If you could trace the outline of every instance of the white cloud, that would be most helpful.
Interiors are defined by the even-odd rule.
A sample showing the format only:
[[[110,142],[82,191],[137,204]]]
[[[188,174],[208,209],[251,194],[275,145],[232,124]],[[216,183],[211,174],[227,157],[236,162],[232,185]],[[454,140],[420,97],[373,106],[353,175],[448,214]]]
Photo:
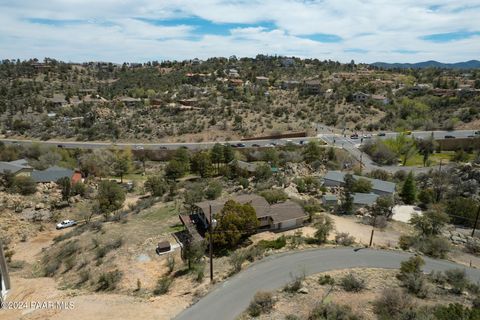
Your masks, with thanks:
[[[170,59],[206,58],[212,56],[254,56],[259,53],[291,55],[348,61],[353,58],[357,61],[369,62],[378,61],[416,61],[432,59],[450,62],[477,58],[480,51],[479,36],[450,43],[432,43],[419,39],[423,35],[452,32],[460,30],[480,31],[480,0],[460,0],[453,2],[449,0],[399,0],[393,1],[371,0],[328,0],[318,1],[272,0],[233,1],[213,0],[191,1],[183,0],[64,0],[40,1],[36,0],[14,1],[0,0],[0,58],[24,58],[49,56],[71,61],[104,60],[119,62]],[[182,17],[196,17],[214,23],[241,23],[249,26],[228,30],[224,35],[212,34],[198,34],[195,27],[182,22]],[[344,41],[337,43],[322,43],[304,38],[317,33],[339,35]],[[77,22],[58,25],[35,23],[30,19],[73,20]],[[177,19],[181,22],[174,25],[156,25],[141,19]],[[351,47],[368,51],[368,53],[345,52]],[[266,23],[274,28],[265,28]],[[409,53],[399,53],[399,49]]]

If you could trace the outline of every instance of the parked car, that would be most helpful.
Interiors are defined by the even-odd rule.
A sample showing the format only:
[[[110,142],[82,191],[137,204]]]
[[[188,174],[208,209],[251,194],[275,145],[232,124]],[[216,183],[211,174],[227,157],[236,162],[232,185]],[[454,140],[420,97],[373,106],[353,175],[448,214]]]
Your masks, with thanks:
[[[56,225],[56,229],[58,230],[63,229],[74,226],[78,223],[74,220],[64,220],[62,221]]]
[[[480,131],[475,131],[474,134],[476,135],[480,135]]]
[[[363,135],[363,139],[370,139],[372,137],[369,133],[369,135]]]
[[[167,147],[165,146],[160,146],[159,149],[162,150],[167,150]]]
[[[245,147],[247,146],[243,143],[237,143],[237,145],[235,146],[240,147]]]
[[[387,133],[382,132],[378,133],[379,138],[380,137],[383,137],[387,135],[385,134]]]
[[[139,145],[135,146],[135,149],[138,150],[142,150],[145,148],[143,146]]]
[[[260,145],[258,144],[252,144],[252,147],[260,147]]]
[[[61,144],[58,144],[57,146],[58,148],[62,148],[65,147]]]
[[[359,138],[358,134],[353,134],[349,137],[352,139],[358,139]]]
[[[443,138],[447,139],[451,139],[455,138],[455,136],[449,135],[445,135],[445,137]]]

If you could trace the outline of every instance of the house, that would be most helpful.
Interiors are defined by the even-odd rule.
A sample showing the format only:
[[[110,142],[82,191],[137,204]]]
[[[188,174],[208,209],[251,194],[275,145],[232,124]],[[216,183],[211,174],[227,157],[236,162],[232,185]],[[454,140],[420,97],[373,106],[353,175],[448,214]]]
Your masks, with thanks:
[[[228,73],[228,77],[235,78],[236,78],[240,77],[239,72],[235,69],[229,69],[227,75]]]
[[[355,208],[359,208],[367,206],[372,206],[376,201],[379,195],[372,193],[353,193],[353,204]],[[338,196],[333,194],[322,195],[322,202],[324,206],[333,209],[338,206],[340,200]]]
[[[68,102],[66,101],[65,96],[66,95],[60,94],[54,94],[52,98],[48,99],[49,102],[56,108],[66,106]]]
[[[259,225],[258,230],[284,230],[301,227],[308,216],[300,205],[292,201],[287,201],[271,205],[262,196],[247,194],[232,197],[231,199],[242,204],[250,204],[255,210]],[[195,203],[192,207],[191,215],[195,215],[204,228],[208,228],[210,221],[210,212],[212,217],[221,212],[225,204],[229,199],[219,199],[221,200],[206,201]]]
[[[385,105],[386,105],[390,103],[390,100],[386,97],[382,95],[372,95],[371,98],[373,101],[381,103]]]
[[[74,184],[81,181],[82,177],[80,172],[65,168],[56,166],[41,170],[34,170],[31,175],[33,180],[38,183],[42,183],[55,182],[62,178],[66,177],[71,179],[72,184]]]
[[[293,67],[295,65],[295,61],[294,58],[283,58],[280,62],[282,67]]]
[[[184,106],[192,106],[192,107],[199,103],[197,98],[191,98],[189,99],[184,99],[178,100],[179,103]]]
[[[322,195],[322,201],[323,205],[330,208],[334,208],[338,205],[338,201],[339,201],[337,196],[333,194]]]
[[[261,84],[268,85],[269,81],[269,78],[264,76],[258,76],[254,79],[256,79],[256,83]]]
[[[32,167],[28,165],[28,163],[26,159],[19,159],[21,160],[17,160],[8,162],[0,162],[0,174],[6,174],[4,173],[8,172],[12,173],[15,176],[30,176],[33,170],[33,168]]]
[[[232,160],[229,164],[230,166],[242,171],[246,172],[246,173],[251,175],[255,174],[256,170],[259,165],[266,164],[266,162],[260,162],[262,161],[254,162],[247,162],[239,160]],[[278,172],[278,168],[273,166],[269,166],[273,174]]]
[[[7,293],[11,288],[10,280],[8,270],[5,256],[3,250],[3,244],[1,240],[0,241],[0,304],[4,301],[5,301]]]
[[[292,90],[297,88],[300,86],[300,82],[295,80],[285,80],[281,82],[281,89],[286,90]]]
[[[357,180],[361,178],[370,181],[372,184],[372,190],[371,192],[377,195],[382,196],[390,196],[394,194],[396,186],[395,183],[390,182],[386,181],[353,175],[353,179]],[[324,178],[324,186],[328,187],[343,186],[344,182],[345,173],[338,171],[328,171]]]
[[[362,92],[357,92],[353,94],[352,98],[355,102],[360,103],[365,103],[370,97],[370,95]]]
[[[121,102],[127,107],[131,108],[137,106],[141,101],[142,100],[138,98],[126,97],[122,97],[118,100]]]
[[[379,196],[378,194],[370,193],[354,193],[353,196],[353,203],[354,207],[359,207],[372,206],[376,201]]]
[[[321,81],[319,80],[306,80],[308,81],[304,81],[303,88],[303,93],[307,95],[317,95],[321,93]]]

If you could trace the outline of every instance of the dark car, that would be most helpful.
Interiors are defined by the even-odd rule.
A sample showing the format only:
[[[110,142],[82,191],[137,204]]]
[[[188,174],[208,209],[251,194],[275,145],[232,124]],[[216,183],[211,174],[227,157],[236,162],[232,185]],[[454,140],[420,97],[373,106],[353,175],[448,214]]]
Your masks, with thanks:
[[[239,143],[235,146],[240,147],[245,147],[247,146],[243,143]]]
[[[454,139],[455,137],[456,136],[449,135],[445,135],[445,139]]]
[[[165,146],[160,146],[159,149],[161,150],[165,150],[168,148]]]
[[[61,144],[58,144],[57,146],[58,148],[62,148],[65,147]]]
[[[260,147],[260,145],[258,144],[252,144],[252,147]]]
[[[358,134],[353,134],[349,137],[352,139],[358,139],[359,138]]]
[[[380,137],[383,137],[387,135],[385,134],[387,133],[382,132],[378,133],[379,138]]]
[[[476,135],[480,135],[480,131],[475,131],[474,134]]]

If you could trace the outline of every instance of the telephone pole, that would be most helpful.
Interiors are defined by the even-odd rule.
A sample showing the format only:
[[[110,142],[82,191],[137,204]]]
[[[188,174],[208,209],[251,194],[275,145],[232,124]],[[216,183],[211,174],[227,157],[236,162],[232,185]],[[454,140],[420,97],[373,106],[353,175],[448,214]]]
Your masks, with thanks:
[[[212,283],[213,281],[213,248],[212,229],[213,222],[212,217],[212,208],[210,204],[209,207],[209,217],[210,221],[209,226],[209,247],[210,267],[210,279]]]
[[[478,205],[478,208],[475,221],[472,232],[471,236],[474,237],[474,236],[476,229],[480,213],[480,202]]]

